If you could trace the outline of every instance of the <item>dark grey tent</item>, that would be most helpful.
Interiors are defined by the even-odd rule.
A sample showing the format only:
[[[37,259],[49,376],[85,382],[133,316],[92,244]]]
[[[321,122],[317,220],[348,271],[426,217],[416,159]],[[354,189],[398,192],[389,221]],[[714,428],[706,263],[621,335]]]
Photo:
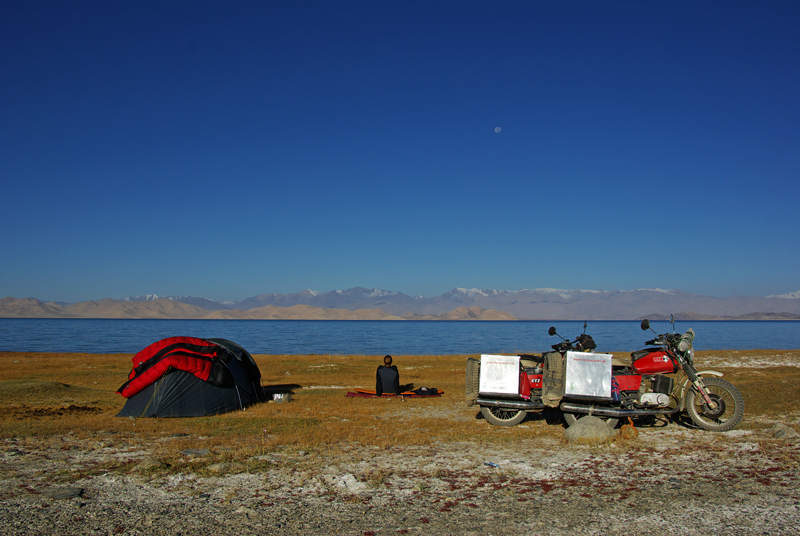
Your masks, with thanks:
[[[213,415],[243,408],[263,398],[260,383],[260,372],[251,355],[238,344],[222,339],[202,339],[187,337],[172,337],[154,343],[136,354],[133,359],[134,367],[127,381],[117,392],[129,399],[117,416],[124,417],[187,417]]]

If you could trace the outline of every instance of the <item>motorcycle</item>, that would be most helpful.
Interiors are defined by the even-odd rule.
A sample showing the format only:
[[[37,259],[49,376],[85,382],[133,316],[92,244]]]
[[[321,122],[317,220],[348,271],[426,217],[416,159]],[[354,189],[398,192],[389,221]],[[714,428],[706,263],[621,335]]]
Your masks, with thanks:
[[[568,425],[574,424],[580,416],[590,414],[604,419],[612,426],[616,426],[620,419],[668,416],[679,417],[685,413],[697,427],[710,431],[726,431],[735,428],[741,421],[744,411],[744,400],[737,388],[721,378],[721,373],[709,370],[698,371],[694,366],[693,329],[681,334],[674,333],[674,318],[670,316],[673,333],[659,334],[652,330],[648,320],[642,320],[641,330],[651,330],[656,336],[645,343],[649,347],[632,353],[629,359],[594,352],[596,345],[591,337],[584,332],[573,341],[565,339],[552,346],[553,351],[541,355],[503,356],[482,355],[480,360],[470,358],[467,362],[466,387],[467,405],[479,405],[484,418],[491,424],[499,426],[513,426],[522,422],[529,412],[539,412],[549,407],[560,409]],[[552,326],[548,334],[561,337]]]

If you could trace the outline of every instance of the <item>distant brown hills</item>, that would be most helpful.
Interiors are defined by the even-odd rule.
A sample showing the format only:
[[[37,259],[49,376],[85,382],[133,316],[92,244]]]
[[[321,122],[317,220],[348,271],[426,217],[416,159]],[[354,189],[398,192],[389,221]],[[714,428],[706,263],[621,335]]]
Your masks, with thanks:
[[[232,309],[211,311],[192,305],[169,299],[160,299],[149,301],[126,301],[107,299],[66,305],[29,298],[20,299],[7,297],[0,299],[0,317],[7,318],[109,318],[132,319],[244,319],[339,320],[517,320],[513,315],[492,309],[477,307],[459,307],[447,313],[426,315],[411,313],[401,316],[392,315],[378,308],[353,310],[333,308],[323,308],[300,304],[287,307],[282,307],[271,305],[245,310]]]
[[[199,298],[186,299],[150,297],[144,301],[107,299],[69,304],[42,301],[32,298],[19,299],[10,297],[0,299],[0,318],[101,318],[156,319],[265,319],[318,320],[625,320],[647,318],[651,320],[667,320],[671,311],[684,311],[673,314],[677,320],[800,320],[800,300],[794,296],[758,298],[707,298],[675,291],[647,290],[614,292],[538,290],[517,292],[469,290],[460,289],[433,299],[408,297],[399,293],[358,288],[319,295],[309,291],[292,295],[262,295],[259,300],[249,299],[229,306]],[[525,295],[527,303],[523,309],[517,301],[508,301],[510,296],[517,299]],[[300,298],[314,303],[296,303]],[[509,311],[526,312],[524,316]],[[420,302],[429,301],[420,309]],[[631,300],[621,305],[622,299]]]
[[[741,315],[775,315],[762,318],[798,318],[785,315],[800,315],[800,291],[787,294],[767,296],[739,296],[717,297],[694,294],[675,289],[660,289],[656,288],[613,291],[545,288],[514,290],[476,289],[457,288],[435,297],[411,296],[400,292],[374,288],[355,287],[350,289],[319,292],[308,289],[290,294],[265,293],[238,301],[216,301],[194,296],[169,296],[147,295],[126,298],[122,301],[153,301],[164,298],[199,307],[208,311],[227,310],[247,311],[267,306],[287,308],[297,305],[304,305],[324,309],[345,309],[351,311],[377,309],[394,316],[406,318],[410,315],[436,315],[449,314],[457,309],[477,307],[486,310],[502,311],[522,320],[630,320],[658,313],[663,316],[678,312],[688,315],[699,314],[705,319],[748,319]]]

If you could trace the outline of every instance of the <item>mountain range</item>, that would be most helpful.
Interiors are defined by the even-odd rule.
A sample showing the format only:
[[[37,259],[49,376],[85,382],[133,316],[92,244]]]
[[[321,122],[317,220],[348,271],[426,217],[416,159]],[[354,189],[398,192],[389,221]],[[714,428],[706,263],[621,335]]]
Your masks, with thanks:
[[[0,300],[0,317],[57,318],[63,317],[104,318],[166,318],[345,319],[447,320],[462,319],[493,320],[627,320],[644,318],[659,319],[674,313],[679,319],[736,319],[749,320],[772,319],[800,320],[800,292],[776,296],[733,296],[721,298],[699,295],[678,290],[650,289],[611,291],[554,289],[549,288],[527,289],[513,291],[457,288],[433,298],[413,297],[400,292],[358,287],[321,293],[309,290],[291,294],[265,293],[236,302],[220,302],[198,297],[145,295],[117,300],[109,299],[71,304],[60,302],[42,302],[33,298],[18,299],[9,297]]]
[[[401,316],[392,315],[379,309],[359,309],[355,310],[314,307],[300,304],[287,307],[265,306],[248,310],[230,309],[219,309],[211,311],[175,300],[165,298],[137,301],[129,301],[108,299],[68,304],[45,302],[31,298],[20,299],[8,297],[0,299],[0,318],[103,318],[126,319],[239,319],[262,320],[276,319],[293,320],[516,320],[512,315],[494,310],[488,310],[477,307],[461,307],[447,313],[435,315],[422,315],[411,313]]]

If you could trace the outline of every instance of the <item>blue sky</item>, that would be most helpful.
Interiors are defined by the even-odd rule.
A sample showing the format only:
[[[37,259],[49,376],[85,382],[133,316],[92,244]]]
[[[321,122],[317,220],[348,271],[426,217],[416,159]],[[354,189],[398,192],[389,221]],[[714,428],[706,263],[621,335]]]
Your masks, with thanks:
[[[325,291],[363,286],[434,296],[456,287],[510,289],[546,287],[596,289],[675,288],[712,296],[781,294],[800,290],[800,2],[787,2],[88,2],[5,2],[0,13],[0,181],[2,185],[0,295],[72,301],[157,293],[235,300],[265,292]]]

